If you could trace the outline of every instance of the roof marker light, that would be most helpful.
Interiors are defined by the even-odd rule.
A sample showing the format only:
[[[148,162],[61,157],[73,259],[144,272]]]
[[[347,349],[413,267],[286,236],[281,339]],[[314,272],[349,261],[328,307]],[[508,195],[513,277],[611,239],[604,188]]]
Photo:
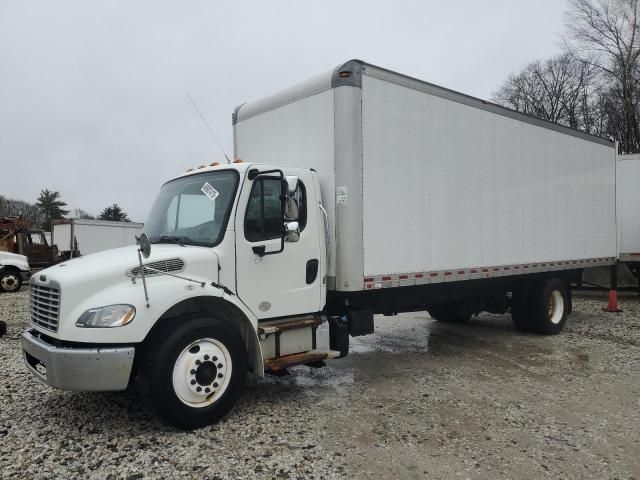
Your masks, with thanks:
[[[209,165],[212,166],[216,166],[220,165],[220,163],[216,161],[214,162],[213,162]]]
[[[194,168],[190,167],[192,168],[188,168],[186,171],[186,172],[190,172],[194,170]]]
[[[242,163],[244,162],[240,159],[239,158],[235,159],[233,163]]]

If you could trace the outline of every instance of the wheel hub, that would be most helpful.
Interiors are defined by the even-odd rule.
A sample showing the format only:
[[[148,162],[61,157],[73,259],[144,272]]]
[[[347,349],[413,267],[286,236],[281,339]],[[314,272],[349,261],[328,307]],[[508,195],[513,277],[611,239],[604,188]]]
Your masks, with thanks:
[[[1,283],[3,288],[9,290],[11,290],[17,286],[18,280],[16,276],[12,274],[9,274],[2,278]]]
[[[219,398],[227,388],[231,374],[231,360],[229,352],[221,342],[213,339],[201,339],[187,346],[178,357],[174,366],[173,375],[173,384],[175,392],[182,402],[192,407],[203,407],[209,405]]]
[[[207,361],[200,364],[196,370],[195,377],[197,383],[202,386],[207,386],[212,384],[217,375],[217,368],[215,364],[211,361]]]

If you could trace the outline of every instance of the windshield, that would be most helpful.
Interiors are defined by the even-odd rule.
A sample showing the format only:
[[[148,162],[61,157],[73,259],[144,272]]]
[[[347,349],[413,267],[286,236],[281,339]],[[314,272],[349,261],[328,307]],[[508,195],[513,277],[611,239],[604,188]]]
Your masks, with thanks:
[[[203,173],[173,180],[163,185],[155,201],[143,230],[152,243],[173,243],[203,246],[214,246],[221,243],[238,182],[238,173],[232,170]]]

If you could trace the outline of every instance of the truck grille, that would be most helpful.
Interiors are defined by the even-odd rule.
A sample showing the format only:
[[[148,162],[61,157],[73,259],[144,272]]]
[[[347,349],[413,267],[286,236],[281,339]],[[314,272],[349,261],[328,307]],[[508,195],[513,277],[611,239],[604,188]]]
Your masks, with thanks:
[[[183,271],[185,264],[183,260],[179,258],[174,258],[144,264],[144,275],[148,276],[160,274],[158,272],[150,270],[150,268],[164,272],[173,273]],[[140,266],[130,269],[130,276],[136,277],[140,276]]]
[[[54,287],[44,286],[31,283],[30,304],[30,321],[34,324],[55,332],[58,328],[60,303],[60,290]]]

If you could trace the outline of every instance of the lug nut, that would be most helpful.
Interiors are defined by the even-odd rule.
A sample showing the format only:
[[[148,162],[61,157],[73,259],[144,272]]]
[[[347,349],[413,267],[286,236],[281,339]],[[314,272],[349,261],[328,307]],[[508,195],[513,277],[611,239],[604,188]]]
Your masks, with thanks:
[[[199,360],[197,360],[195,361],[196,365],[200,365],[201,363],[201,361]]]
[[[194,379],[190,381],[191,385],[195,385],[196,384],[196,380]]]
[[[201,392],[202,390],[202,389],[199,385],[196,390],[198,391],[196,392]]]
[[[217,366],[217,368],[222,368],[223,366],[222,362],[221,364],[220,362]]]
[[[205,392],[208,393],[210,392],[210,388],[206,387],[208,388],[205,388]]]
[[[221,373],[220,372],[217,376],[219,377],[217,378],[223,378],[223,374]]]
[[[218,360],[219,359],[215,356],[213,356],[212,359],[214,362]]]
[[[216,382],[214,382],[213,385],[214,388],[216,388],[220,385]]]
[[[209,355],[204,355],[204,360],[209,360]]]
[[[195,375],[196,374],[196,370],[194,369],[193,368],[190,372],[191,375]]]

